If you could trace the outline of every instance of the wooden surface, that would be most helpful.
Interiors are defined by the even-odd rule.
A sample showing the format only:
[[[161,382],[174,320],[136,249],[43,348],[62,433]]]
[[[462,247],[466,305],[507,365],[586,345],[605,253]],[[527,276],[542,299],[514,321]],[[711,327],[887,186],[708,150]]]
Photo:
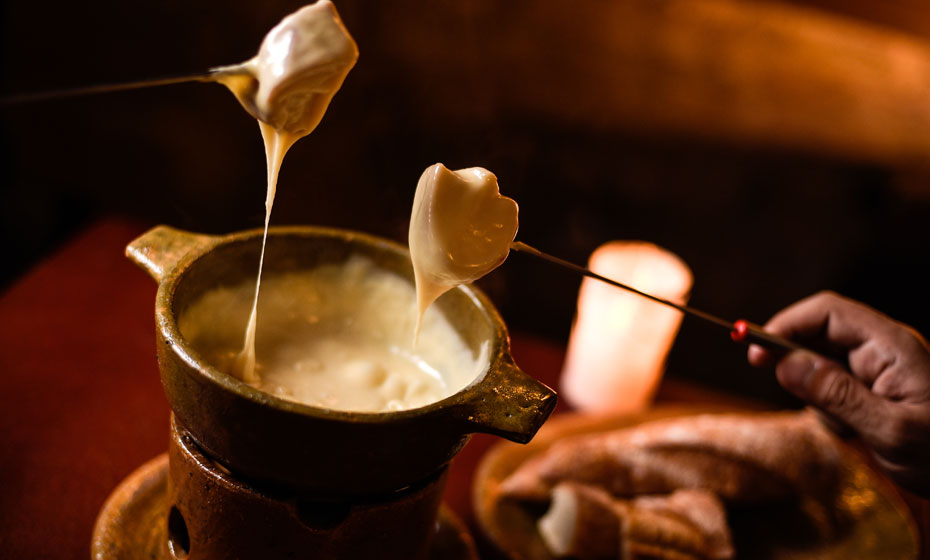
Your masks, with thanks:
[[[20,279],[0,297],[0,373],[0,556],[11,558],[71,559],[88,557],[91,532],[95,517],[109,493],[133,470],[168,448],[168,409],[160,386],[154,352],[154,282],[122,256],[125,245],[145,228],[141,225],[108,219],[94,225]],[[474,437],[453,463],[445,496],[446,503],[470,524],[486,559],[496,555],[475,529],[471,508],[471,480],[478,460],[499,439],[481,435]],[[513,336],[513,355],[522,369],[555,386],[563,357],[563,348],[543,340],[517,335]],[[741,406],[752,406],[741,399],[667,380],[660,391],[660,402],[708,402]],[[910,499],[926,538],[930,518],[925,501]]]

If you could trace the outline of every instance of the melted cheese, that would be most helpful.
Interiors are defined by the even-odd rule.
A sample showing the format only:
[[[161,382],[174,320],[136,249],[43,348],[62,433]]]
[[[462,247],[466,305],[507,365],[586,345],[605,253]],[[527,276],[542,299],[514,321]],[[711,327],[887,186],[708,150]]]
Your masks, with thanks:
[[[356,62],[359,54],[356,44],[344,26],[333,4],[328,0],[320,0],[287,16],[266,35],[256,56],[241,64],[217,68],[213,70],[215,80],[227,86],[249,113],[277,130],[298,138],[309,134],[320,122],[331,100]]]
[[[504,262],[508,254],[518,228],[518,206],[514,200],[500,195],[497,179],[494,174],[485,169],[477,167],[451,171],[439,162],[424,171],[418,183],[411,216],[408,239],[416,282],[418,319],[414,332],[419,333],[419,320],[431,303],[447,291],[459,285],[477,280]]]
[[[246,328],[244,343],[233,369],[234,373],[246,382],[256,382],[255,363],[255,343],[257,311],[266,240],[275,194],[278,174],[285,155],[296,141],[314,130],[321,120],[330,102],[358,58],[358,50],[330,0],[319,0],[286,17],[266,35],[256,56],[243,64],[214,69],[214,79],[229,88],[247,111],[258,119],[265,146],[268,173],[263,242],[250,319]]]
[[[283,398],[316,406],[342,410],[380,412],[419,407],[454,394],[480,375],[488,366],[487,342],[476,357],[444,316],[435,308],[425,315],[418,353],[411,352],[408,334],[413,327],[415,290],[406,279],[379,268],[364,257],[353,257],[343,264],[322,266],[312,270],[269,276],[265,281],[259,313],[257,342],[260,350],[255,368],[258,375],[251,385]],[[248,295],[254,287],[250,282],[234,287],[212,289],[196,301],[180,316],[179,327],[186,340],[208,361],[224,371],[236,360],[242,325],[249,319]]]

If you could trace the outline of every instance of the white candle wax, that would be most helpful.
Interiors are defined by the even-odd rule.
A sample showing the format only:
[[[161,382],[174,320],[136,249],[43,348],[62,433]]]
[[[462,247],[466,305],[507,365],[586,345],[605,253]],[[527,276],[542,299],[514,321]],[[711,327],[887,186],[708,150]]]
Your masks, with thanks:
[[[664,370],[666,358],[681,322],[682,315],[679,311],[593,279],[585,278],[580,289],[577,312],[570,338],[561,380],[562,393],[569,403],[580,410],[600,412],[637,412],[648,406]],[[597,273],[645,292],[682,304],[686,303],[692,284],[692,274],[686,264],[675,255],[651,243],[639,242],[611,242],[598,248],[590,257],[589,268]]]

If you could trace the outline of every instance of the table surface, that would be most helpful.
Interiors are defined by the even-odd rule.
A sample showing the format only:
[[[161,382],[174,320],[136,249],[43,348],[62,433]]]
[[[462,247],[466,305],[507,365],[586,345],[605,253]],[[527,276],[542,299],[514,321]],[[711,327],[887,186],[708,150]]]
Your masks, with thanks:
[[[145,230],[142,225],[117,219],[98,221],[13,284],[0,298],[0,551],[0,556],[15,558],[71,559],[88,557],[90,537],[96,514],[109,494],[132,470],[167,449],[169,408],[162,393],[155,358],[153,310],[156,284],[122,255],[126,244]],[[475,525],[471,507],[471,480],[480,458],[499,438],[477,434],[452,463],[444,501],[468,523],[485,559],[496,556]],[[517,334],[512,339],[513,356],[523,369],[551,386],[556,386],[565,349],[551,342]],[[659,402],[700,403],[753,407],[753,402],[666,379],[658,395]],[[925,548],[930,530],[930,509],[925,501],[905,495],[921,526]],[[560,403],[556,415],[567,408]]]

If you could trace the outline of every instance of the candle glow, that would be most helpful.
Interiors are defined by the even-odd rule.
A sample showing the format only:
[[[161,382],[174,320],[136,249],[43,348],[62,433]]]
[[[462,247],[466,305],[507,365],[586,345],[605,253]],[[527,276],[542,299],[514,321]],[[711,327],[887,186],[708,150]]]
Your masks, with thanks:
[[[562,393],[573,406],[581,410],[601,412],[637,412],[648,406],[664,370],[665,361],[681,322],[681,312],[591,278],[585,278],[579,292],[578,306],[561,379]],[[597,273],[640,290],[677,303],[686,304],[692,284],[692,272],[679,257],[651,243],[617,241],[600,246],[590,257],[589,268]]]

